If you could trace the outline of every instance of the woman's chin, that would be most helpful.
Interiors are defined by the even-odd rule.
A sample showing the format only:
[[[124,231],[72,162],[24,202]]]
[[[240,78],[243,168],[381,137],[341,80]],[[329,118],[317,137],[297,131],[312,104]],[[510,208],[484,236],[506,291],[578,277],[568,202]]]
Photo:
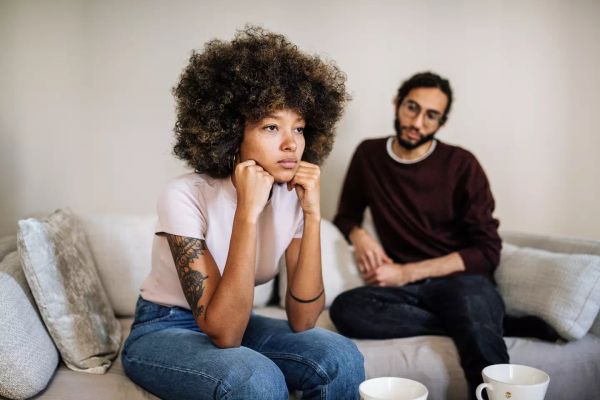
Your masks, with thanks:
[[[273,178],[274,176],[275,183],[280,184],[285,184],[289,182],[294,178],[296,170],[291,170],[289,171],[281,171],[276,173],[272,173]]]

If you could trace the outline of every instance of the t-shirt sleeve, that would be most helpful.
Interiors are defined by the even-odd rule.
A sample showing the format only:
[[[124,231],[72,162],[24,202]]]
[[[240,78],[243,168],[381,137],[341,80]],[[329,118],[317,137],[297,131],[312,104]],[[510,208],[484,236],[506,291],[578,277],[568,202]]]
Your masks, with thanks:
[[[206,227],[206,220],[204,215],[202,202],[197,187],[192,183],[180,179],[171,182],[167,185],[159,197],[157,205],[158,222],[155,232],[158,235],[166,233],[181,236],[201,239],[205,239]]]

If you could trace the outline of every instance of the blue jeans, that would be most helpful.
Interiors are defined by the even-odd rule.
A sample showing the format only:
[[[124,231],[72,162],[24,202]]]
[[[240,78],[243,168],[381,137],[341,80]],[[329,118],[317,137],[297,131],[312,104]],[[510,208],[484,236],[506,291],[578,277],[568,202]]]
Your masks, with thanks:
[[[447,335],[453,339],[460,357],[462,367],[469,385],[472,399],[477,385],[482,382],[481,370],[488,365],[494,364],[509,363],[509,358],[503,335],[504,303],[495,287],[487,278],[476,275],[458,275],[453,277],[433,279],[400,287],[360,287],[343,293],[336,298],[330,307],[330,316],[339,332],[350,337],[366,339],[377,339],[398,338],[423,335]]]
[[[353,342],[335,333],[317,328],[298,333],[291,331],[287,321],[252,315],[239,348],[220,349],[214,346],[207,335],[200,331],[190,311],[179,307],[166,307],[139,298],[136,307],[135,319],[122,351],[123,367],[128,377],[148,391],[164,399],[288,399],[288,389],[303,391],[304,399],[359,399],[358,386],[364,379],[364,365],[362,356]]]

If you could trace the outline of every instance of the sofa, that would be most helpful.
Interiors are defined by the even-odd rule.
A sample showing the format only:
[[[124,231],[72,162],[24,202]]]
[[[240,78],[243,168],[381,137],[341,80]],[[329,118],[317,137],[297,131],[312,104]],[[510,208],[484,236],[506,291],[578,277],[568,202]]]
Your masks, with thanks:
[[[509,274],[519,274],[510,268],[520,268],[523,263],[516,255],[517,249],[561,254],[566,257],[572,254],[585,254],[593,271],[571,277],[580,287],[585,283],[590,288],[584,299],[587,319],[575,334],[581,338],[551,342],[530,338],[505,337],[511,362],[541,368],[551,376],[546,400],[589,400],[600,399],[600,320],[598,316],[600,241],[595,241],[509,232],[501,232],[504,242],[511,252],[507,257],[513,259],[517,266],[499,266]],[[94,264],[111,306],[120,324],[122,341],[128,334],[139,288],[150,267],[151,247],[155,216],[76,215],[91,251]],[[430,400],[462,400],[467,398],[467,387],[454,345],[450,338],[441,336],[422,336],[401,339],[379,340],[354,340],[364,357],[367,378],[386,376],[397,376],[418,380],[427,386]],[[46,383],[34,369],[42,367],[42,360],[27,360],[27,370],[6,377],[6,373],[0,373],[0,393],[16,399],[43,389],[32,398],[38,399],[75,400],[98,399],[153,399],[157,398],[136,385],[125,376],[119,356],[103,374],[79,372],[67,368],[57,352],[56,358],[49,357],[50,371]],[[327,304],[340,292],[360,284],[353,262],[352,250],[330,222],[322,220],[322,244],[324,276]],[[254,303],[256,313],[277,318],[285,318],[285,312],[280,306],[277,293],[285,288],[282,278],[279,284],[270,282],[256,288]],[[5,352],[9,351],[18,356],[19,350],[6,345],[7,338],[1,336],[2,332],[10,332],[19,324],[20,312],[1,316],[0,331],[0,361],[0,367],[7,368]],[[536,281],[545,279],[547,275],[544,271],[538,280],[526,282],[522,288],[510,285],[523,283],[521,278],[511,283],[510,277],[506,279],[508,290],[526,290],[525,295],[518,295],[511,304],[516,314],[527,312],[527,308],[519,303],[535,290]],[[17,248],[15,236],[0,240],[0,260],[10,256]],[[318,319],[318,327],[335,331],[326,309]],[[22,280],[17,289],[22,290],[31,305],[35,308],[35,300],[28,291],[27,285]],[[533,301],[533,311],[555,301],[551,295],[547,295],[542,305]],[[4,297],[6,292],[3,286],[7,280],[2,278],[4,272],[0,266],[0,294]],[[22,379],[32,382],[6,382],[1,379]],[[552,294],[556,277],[548,285],[548,293]],[[589,321],[590,312],[596,314],[595,320]],[[575,318],[580,318],[582,313],[576,310]],[[565,307],[573,307],[568,301]],[[572,329],[572,320],[567,327]]]

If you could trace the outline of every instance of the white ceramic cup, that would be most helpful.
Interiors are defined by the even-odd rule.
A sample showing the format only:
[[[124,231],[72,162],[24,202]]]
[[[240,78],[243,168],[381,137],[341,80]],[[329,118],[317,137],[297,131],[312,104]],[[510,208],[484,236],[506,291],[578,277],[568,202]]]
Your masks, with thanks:
[[[426,387],[419,382],[409,379],[394,377],[381,377],[367,380],[359,385],[359,390],[362,400],[426,400],[428,395],[428,391]]]
[[[505,400],[509,399],[518,400],[543,400],[549,383],[550,378],[548,374],[538,369],[527,366],[512,364],[498,364],[491,365],[483,369],[482,374],[484,382],[477,387],[476,392],[477,399],[482,400],[482,392],[485,388],[487,392],[489,400]]]

